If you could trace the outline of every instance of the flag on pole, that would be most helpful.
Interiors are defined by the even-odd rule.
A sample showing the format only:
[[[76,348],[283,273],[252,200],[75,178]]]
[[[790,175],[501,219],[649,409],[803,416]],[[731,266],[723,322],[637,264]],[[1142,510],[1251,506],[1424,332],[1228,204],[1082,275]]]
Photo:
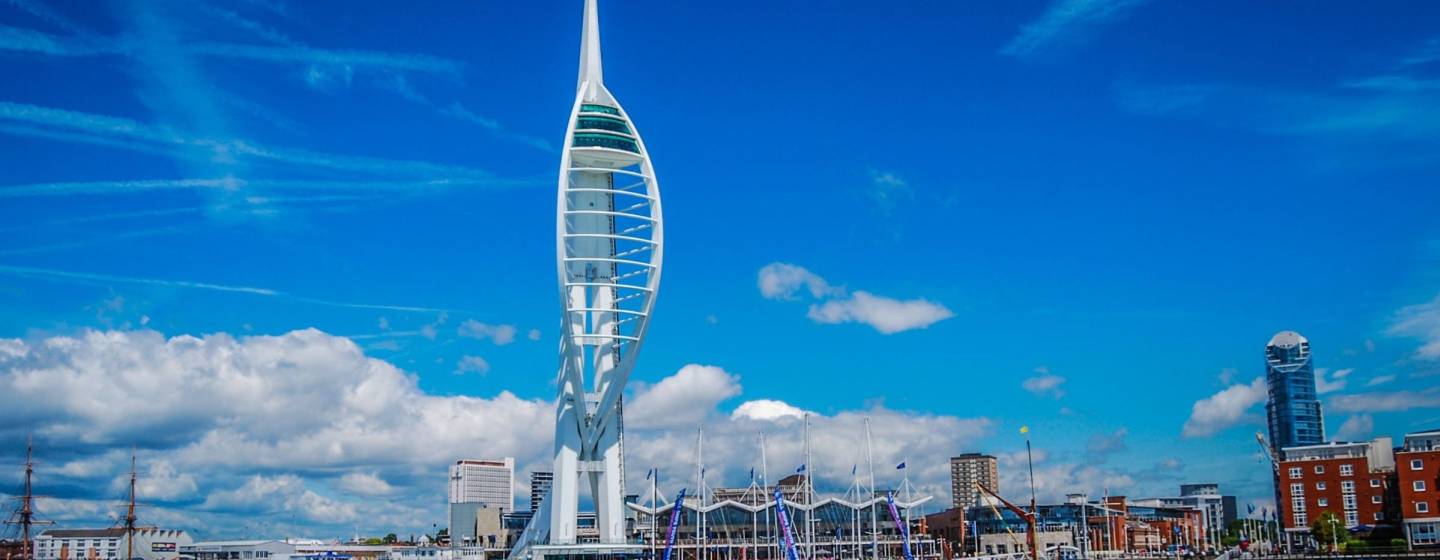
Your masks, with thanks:
[[[1019,431],[1022,434],[1028,434],[1029,430],[1028,426],[1022,426]]]
[[[753,482],[755,479],[755,469],[752,467],[750,470],[750,477]]]
[[[898,470],[902,470],[906,468],[906,463],[904,462],[900,462],[902,463],[897,464],[896,469]]]
[[[655,469],[652,468],[648,470],[647,469],[646,480],[652,479],[651,478],[654,473]]]
[[[858,469],[858,463],[852,465],[852,476],[856,474]]]
[[[806,464],[802,464],[796,469],[796,473],[803,473],[806,469]]]

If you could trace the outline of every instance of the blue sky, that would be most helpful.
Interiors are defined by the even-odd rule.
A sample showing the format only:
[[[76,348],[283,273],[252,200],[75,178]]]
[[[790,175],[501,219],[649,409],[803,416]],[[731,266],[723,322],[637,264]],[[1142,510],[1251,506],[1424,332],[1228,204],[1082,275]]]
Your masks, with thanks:
[[[714,425],[715,484],[744,482],[759,429],[777,434],[776,463],[796,451],[794,410],[811,411],[834,438],[854,438],[858,417],[876,417],[883,461],[909,459],[913,477],[946,501],[943,458],[974,449],[1002,455],[1007,490],[1020,492],[1018,426],[1032,425],[1043,494],[1079,491],[1163,495],[1182,482],[1213,481],[1251,501],[1270,495],[1251,434],[1261,427],[1263,345],[1276,330],[1296,329],[1312,340],[1330,433],[1358,439],[1440,426],[1440,34],[1430,2],[1282,5],[1119,0],[992,3],[761,3],[607,2],[601,8],[607,82],[645,135],[664,193],[668,250],[657,314],[632,388],[631,465],[656,464],[683,478],[696,424]],[[579,2],[418,4],[402,12],[349,3],[268,1],[69,5],[11,0],[0,10],[0,334],[2,338],[0,455],[16,463],[25,433],[33,432],[49,469],[49,513],[71,526],[105,522],[125,446],[138,445],[156,520],[214,536],[293,529],[319,536],[426,528],[443,513],[443,465],[459,456],[513,454],[524,472],[544,460],[552,384],[557,326],[553,231],[555,173],[575,80]],[[849,448],[816,472],[844,488]]]

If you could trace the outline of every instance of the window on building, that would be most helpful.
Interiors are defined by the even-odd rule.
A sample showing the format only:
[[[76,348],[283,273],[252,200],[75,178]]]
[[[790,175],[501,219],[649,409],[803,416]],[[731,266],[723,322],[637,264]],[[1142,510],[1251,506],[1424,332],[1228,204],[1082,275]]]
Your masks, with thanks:
[[[1415,502],[1415,511],[1418,513],[1429,513],[1429,503],[1421,501],[1423,502]]]
[[[1343,505],[1346,510],[1353,510],[1357,508],[1357,502],[1356,498],[1352,493],[1347,495],[1343,496]]]
[[[1355,485],[1354,481],[1342,481],[1342,491],[1347,492],[1355,492]]]
[[[1410,527],[1412,543],[1417,545],[1434,544],[1437,542],[1437,533],[1440,533],[1436,528],[1440,528],[1440,524],[1434,523],[1416,523],[1408,526]]]
[[[1374,504],[1381,504],[1383,500],[1381,495],[1373,495],[1371,498],[1371,503]]]
[[[1375,488],[1377,488],[1381,487],[1381,483],[1379,479],[1370,479],[1370,487]]]
[[[1383,521],[1384,519],[1384,515],[1383,511],[1379,512],[1375,512],[1373,515],[1373,520],[1378,521]]]
[[[1423,463],[1421,459],[1412,459],[1410,462],[1410,466],[1411,470],[1423,470]]]
[[[1314,473],[1317,474],[1323,474],[1325,471],[1324,465],[1315,465],[1314,468]]]
[[[1303,484],[1299,483],[1292,483],[1291,486],[1291,493],[1296,495],[1303,494],[1304,490]]]
[[[1324,507],[1328,507],[1328,499],[1326,498],[1319,498],[1317,501],[1317,506],[1322,508]]]
[[[1353,466],[1349,464],[1344,464],[1340,466],[1340,474],[1343,476],[1349,476],[1353,475]]]
[[[1353,526],[1358,525],[1358,513],[1354,511],[1345,511],[1345,522],[1347,526]]]
[[[1424,480],[1415,480],[1412,484],[1412,489],[1417,492],[1421,492],[1426,491],[1426,485]]]
[[[1318,481],[1320,482],[1316,482],[1316,489],[1322,491],[1327,489],[1327,485],[1325,481]]]
[[[1293,479],[1297,479],[1302,477],[1302,469],[1299,467],[1290,467],[1289,470],[1289,478]]]
[[[1298,512],[1304,512],[1306,509],[1305,505],[1304,498],[1300,496],[1292,498],[1292,510]]]
[[[1308,525],[1307,515],[1303,512],[1297,512],[1292,515],[1293,526],[1299,527],[1303,527]]]

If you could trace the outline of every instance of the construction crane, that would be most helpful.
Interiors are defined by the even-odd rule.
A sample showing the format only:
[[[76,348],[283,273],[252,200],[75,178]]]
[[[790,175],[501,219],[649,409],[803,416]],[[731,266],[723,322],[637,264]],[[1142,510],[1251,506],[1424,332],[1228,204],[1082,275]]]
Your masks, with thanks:
[[[982,492],[994,498],[1001,503],[1008,509],[1023,519],[1027,526],[1027,539],[1031,560],[1039,560],[1039,551],[1037,547],[1037,540],[1035,512],[1033,511],[1028,512],[1022,508],[1015,505],[984,486],[976,482],[975,486]]]
[[[1278,475],[1280,467],[1279,468],[1279,463],[1265,437],[1263,433],[1256,431],[1255,437],[1262,452],[1270,463],[1274,472]]]

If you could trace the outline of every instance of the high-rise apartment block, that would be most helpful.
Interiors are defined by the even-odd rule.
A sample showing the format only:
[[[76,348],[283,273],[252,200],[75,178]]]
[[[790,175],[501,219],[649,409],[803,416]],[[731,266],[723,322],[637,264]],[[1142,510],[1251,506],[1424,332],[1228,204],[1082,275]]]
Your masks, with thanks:
[[[976,487],[977,484],[993,492],[998,492],[999,488],[998,462],[994,456],[977,453],[966,453],[950,459],[953,507],[966,508],[983,503],[982,494]]]
[[[1268,397],[1266,408],[1271,446],[1277,450],[1298,446],[1318,445],[1325,442],[1323,418],[1317,394],[1310,345],[1306,338],[1293,331],[1285,331],[1275,334],[1265,348],[1266,366],[1266,378]]]
[[[546,471],[533,471],[530,476],[530,512],[538,511],[541,503],[550,490],[552,485],[554,476],[552,472]]]

